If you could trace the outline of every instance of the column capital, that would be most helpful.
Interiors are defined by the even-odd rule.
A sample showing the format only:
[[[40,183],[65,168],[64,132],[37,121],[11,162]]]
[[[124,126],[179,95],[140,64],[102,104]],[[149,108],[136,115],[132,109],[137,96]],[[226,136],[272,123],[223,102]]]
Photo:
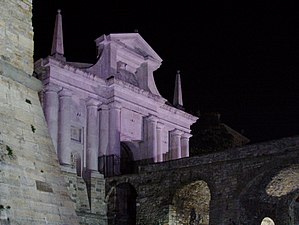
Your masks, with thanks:
[[[108,110],[109,108],[110,107],[106,104],[101,104],[99,107],[100,110]]]
[[[157,124],[157,129],[160,130],[164,128],[165,126],[163,123],[158,121]]]
[[[56,92],[57,93],[61,91],[62,89],[62,87],[57,86],[59,85],[50,84],[48,85],[43,89],[45,93],[48,92]]]
[[[177,136],[181,136],[183,133],[184,132],[180,130],[175,128],[174,130],[170,131],[171,135]]]
[[[182,138],[187,139],[191,138],[193,135],[189,133],[184,132],[182,135]]]
[[[147,118],[148,121],[151,122],[158,122],[158,120],[157,116],[150,114]]]
[[[109,108],[111,109],[115,109],[120,110],[122,107],[121,103],[117,101],[112,101],[114,102],[109,103]]]
[[[64,88],[58,92],[59,96],[62,97],[71,97],[73,93],[71,93],[73,92],[67,89]]]
[[[89,107],[99,107],[97,106],[101,103],[99,101],[95,99],[90,98],[86,100],[86,106]]]

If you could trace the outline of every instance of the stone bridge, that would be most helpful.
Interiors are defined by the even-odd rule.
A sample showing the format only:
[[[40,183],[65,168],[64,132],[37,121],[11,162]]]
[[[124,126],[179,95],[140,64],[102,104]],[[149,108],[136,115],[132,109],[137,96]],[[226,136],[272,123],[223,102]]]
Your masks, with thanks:
[[[221,152],[176,160],[139,167],[139,173],[108,178],[106,182],[106,200],[108,204],[108,216],[109,224],[122,224],[155,225],[178,224],[182,225],[197,224],[224,225],[244,225],[273,224],[280,225],[299,224],[299,137],[290,137],[273,141],[250,145]]]

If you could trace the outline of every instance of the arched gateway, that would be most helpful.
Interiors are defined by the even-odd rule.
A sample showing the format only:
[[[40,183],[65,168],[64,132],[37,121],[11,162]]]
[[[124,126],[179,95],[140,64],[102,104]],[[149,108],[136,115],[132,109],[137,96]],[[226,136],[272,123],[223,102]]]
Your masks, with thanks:
[[[135,225],[136,223],[136,199],[137,195],[136,191],[133,186],[128,183],[122,183],[118,185],[110,192],[108,198],[108,210],[107,214],[108,218],[108,225]]]

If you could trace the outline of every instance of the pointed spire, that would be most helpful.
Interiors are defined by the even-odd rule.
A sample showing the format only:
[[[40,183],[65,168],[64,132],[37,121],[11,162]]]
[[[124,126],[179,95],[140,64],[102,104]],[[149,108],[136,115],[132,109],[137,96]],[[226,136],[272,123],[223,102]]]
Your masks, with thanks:
[[[58,59],[65,61],[64,53],[63,38],[62,21],[61,10],[59,9],[58,8],[56,18],[54,31],[52,44],[51,55]]]
[[[180,110],[184,110],[183,105],[182,94],[181,81],[180,74],[180,70],[177,70],[175,85],[174,96],[173,101],[173,105],[177,108],[182,109]]]

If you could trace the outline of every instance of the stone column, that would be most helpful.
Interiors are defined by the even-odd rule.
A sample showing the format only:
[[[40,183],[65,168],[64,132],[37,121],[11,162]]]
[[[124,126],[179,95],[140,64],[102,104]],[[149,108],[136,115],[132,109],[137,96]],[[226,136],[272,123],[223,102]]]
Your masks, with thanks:
[[[162,130],[164,126],[165,125],[159,122],[157,124],[157,156],[155,162],[161,162],[163,161],[163,157],[162,140],[162,134],[163,134]]]
[[[178,130],[179,129],[174,129],[170,134],[170,151],[171,159],[177,159],[181,158],[181,139],[182,131]]]
[[[182,158],[185,157],[189,157],[189,138],[193,136],[192,135],[188,133],[183,133],[183,134],[181,138],[181,146],[182,150],[181,148],[182,152],[181,156]]]
[[[53,86],[54,85],[49,85],[44,89],[43,107],[48,128],[57,155],[58,132],[58,118],[59,104],[59,100],[58,95],[59,87]]]
[[[71,96],[72,95],[70,91],[64,89],[59,92],[59,110],[58,139],[58,155],[59,161],[61,165],[70,165],[71,163],[71,150],[70,146],[71,134],[70,130],[71,116],[71,105],[72,101]]]
[[[109,104],[109,154],[113,154],[119,156],[120,156],[120,146],[121,118],[121,106],[119,102],[114,102]]]
[[[87,149],[86,147],[87,152],[86,157],[87,169],[93,171],[98,171],[98,158],[99,138],[98,133],[99,129],[98,116],[98,102],[95,100],[91,99],[89,100],[88,100],[86,104],[87,108],[87,138],[86,136],[87,144]]]
[[[108,157],[113,157],[113,161],[109,160],[109,162],[107,165],[107,171],[112,171],[108,173],[112,173],[115,175],[119,175],[120,173],[120,142],[121,122],[121,106],[119,102],[115,102],[110,103],[109,106],[109,150],[108,155],[111,155]]]
[[[149,159],[153,159],[155,163],[157,160],[157,122],[158,120],[156,116],[150,115],[147,119],[148,136],[147,140],[148,144],[147,146],[148,146],[147,152],[148,152],[147,156]]]
[[[109,108],[106,104],[102,104],[100,107],[99,115],[100,121],[99,142],[99,156],[106,155],[108,154],[109,148],[109,126]]]
[[[109,109],[108,105],[104,104],[103,103],[100,107],[99,112],[100,127],[99,130],[99,150],[98,155],[99,153],[99,168],[98,168],[100,173],[106,173],[107,167],[107,162],[106,155],[109,155]]]

